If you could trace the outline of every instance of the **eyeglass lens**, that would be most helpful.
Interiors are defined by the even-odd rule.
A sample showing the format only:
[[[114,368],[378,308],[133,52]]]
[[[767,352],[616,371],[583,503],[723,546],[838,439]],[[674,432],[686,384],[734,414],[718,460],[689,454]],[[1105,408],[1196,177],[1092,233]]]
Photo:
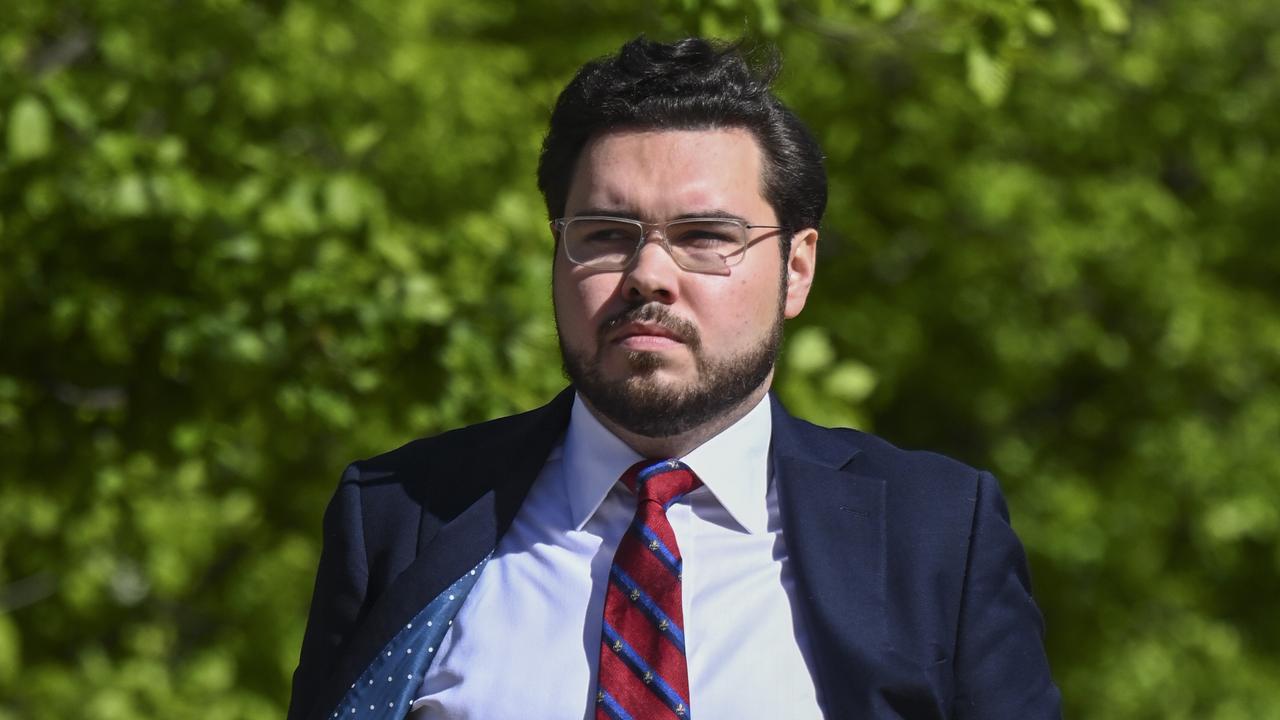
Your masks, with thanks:
[[[566,224],[563,237],[569,258],[578,263],[599,268],[621,269],[628,265],[642,243],[644,230],[640,224],[608,219],[574,218]],[[730,263],[726,260],[745,247],[745,227],[734,222],[710,219],[674,221],[666,225],[665,234],[673,258],[685,269],[694,270],[723,268]]]

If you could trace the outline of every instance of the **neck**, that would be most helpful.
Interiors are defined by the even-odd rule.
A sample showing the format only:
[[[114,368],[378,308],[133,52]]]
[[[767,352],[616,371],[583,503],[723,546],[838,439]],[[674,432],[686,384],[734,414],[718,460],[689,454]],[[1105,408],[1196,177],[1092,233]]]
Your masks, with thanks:
[[[742,418],[755,407],[769,390],[772,378],[772,372],[760,386],[732,408],[708,422],[679,434],[662,437],[645,436],[627,430],[596,409],[585,396],[579,395],[585,406],[604,427],[642,456],[653,459],[682,458]]]

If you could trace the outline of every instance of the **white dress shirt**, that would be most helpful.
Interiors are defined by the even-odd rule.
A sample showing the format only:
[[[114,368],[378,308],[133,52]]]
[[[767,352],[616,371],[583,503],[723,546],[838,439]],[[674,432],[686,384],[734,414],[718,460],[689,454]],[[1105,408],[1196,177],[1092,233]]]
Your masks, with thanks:
[[[413,704],[412,720],[557,720],[594,717],[594,699],[604,597],[614,552],[634,513],[636,497],[617,480],[640,456],[600,424],[576,398],[566,436],[550,457],[440,645]],[[771,415],[767,396],[742,419],[682,458],[705,484],[669,508],[668,514],[683,560],[682,599],[690,688],[690,715],[697,718],[778,719],[822,718],[811,670],[812,659],[797,600],[793,572],[782,532],[770,461]]]

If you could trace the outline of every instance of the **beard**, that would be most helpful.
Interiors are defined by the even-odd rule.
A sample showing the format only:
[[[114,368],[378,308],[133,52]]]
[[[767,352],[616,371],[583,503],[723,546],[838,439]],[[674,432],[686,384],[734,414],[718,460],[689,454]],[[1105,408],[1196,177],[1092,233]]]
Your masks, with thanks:
[[[678,435],[708,423],[734,410],[765,382],[776,363],[783,334],[781,301],[774,323],[758,344],[738,354],[723,358],[710,358],[705,354],[697,328],[690,322],[671,313],[665,306],[655,303],[632,306],[603,322],[598,330],[595,356],[569,348],[561,332],[559,336],[565,373],[585,399],[599,412],[627,431],[646,437],[661,438]],[[695,360],[696,375],[693,381],[680,385],[661,382],[656,375],[666,362],[658,352],[629,351],[624,357],[632,371],[621,379],[610,379],[603,376],[601,355],[607,346],[606,337],[613,328],[629,322],[657,323],[686,345]]]

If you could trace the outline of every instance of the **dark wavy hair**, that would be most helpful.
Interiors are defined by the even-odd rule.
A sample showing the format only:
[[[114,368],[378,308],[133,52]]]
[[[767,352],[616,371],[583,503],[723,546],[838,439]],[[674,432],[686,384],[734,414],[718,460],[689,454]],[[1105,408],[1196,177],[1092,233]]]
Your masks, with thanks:
[[[590,138],[608,131],[627,129],[689,129],[744,128],[754,135],[764,155],[763,193],[785,229],[787,241],[798,230],[819,225],[827,201],[827,180],[821,150],[809,129],[769,90],[781,64],[775,50],[769,48],[763,61],[755,65],[744,54],[740,42],[730,44],[699,38],[688,38],[668,44],[650,41],[642,36],[625,43],[617,54],[587,62],[560,94],[553,111],[538,165],[538,183],[551,219],[564,214],[569,186],[581,151]]]

